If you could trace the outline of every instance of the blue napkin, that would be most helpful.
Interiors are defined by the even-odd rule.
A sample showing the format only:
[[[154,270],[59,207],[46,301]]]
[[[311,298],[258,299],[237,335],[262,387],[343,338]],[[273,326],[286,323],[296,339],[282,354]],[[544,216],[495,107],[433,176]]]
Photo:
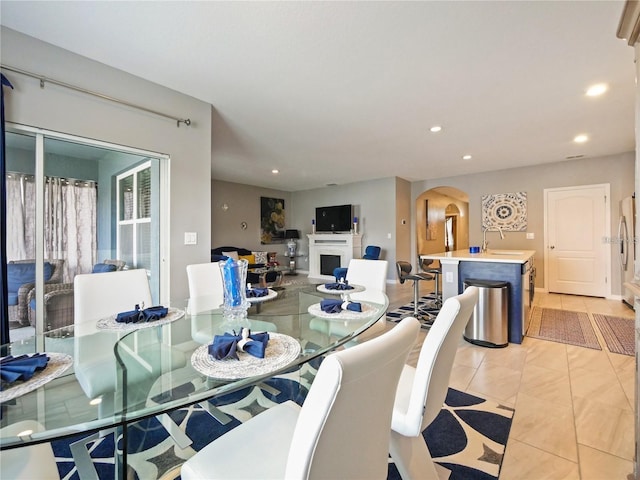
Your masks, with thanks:
[[[168,308],[161,306],[155,306],[140,310],[139,305],[135,305],[135,310],[118,313],[115,320],[120,323],[126,323],[149,322],[165,317],[168,313]]]
[[[246,290],[246,294],[247,298],[253,298],[267,296],[269,292],[267,288],[251,288]]]
[[[41,353],[37,353],[32,355],[21,355],[16,357],[8,356],[0,359],[0,377],[3,382],[11,383],[20,380],[29,380],[37,370],[41,370],[45,368],[48,362],[49,358],[46,354]]]
[[[324,285],[326,289],[333,290],[349,290],[355,288],[351,286],[345,281],[346,282],[337,282],[327,283]]]
[[[116,321],[120,323],[137,323],[140,319],[140,310],[139,305],[135,304],[135,310],[118,313],[116,317]]]
[[[141,311],[142,316],[144,321],[148,322],[151,321],[158,320],[167,316],[168,312],[168,308],[161,306],[153,306],[148,308]]]
[[[257,358],[264,358],[265,352],[269,339],[269,335],[267,332],[251,334],[249,329],[243,328],[240,335],[228,333],[214,336],[213,342],[208,348],[209,355],[218,360],[233,358],[238,360],[237,351],[239,350],[248,353]]]
[[[361,304],[357,302],[344,301],[341,299],[324,299],[320,301],[320,306],[323,312],[328,313],[339,313],[343,310],[348,310],[358,312],[362,312]]]

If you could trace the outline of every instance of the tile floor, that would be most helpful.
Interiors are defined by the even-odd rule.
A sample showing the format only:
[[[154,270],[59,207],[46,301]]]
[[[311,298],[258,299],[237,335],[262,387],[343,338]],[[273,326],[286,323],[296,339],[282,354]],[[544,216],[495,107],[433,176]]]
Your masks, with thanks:
[[[593,324],[604,350],[600,351],[526,337],[521,345],[511,344],[502,350],[478,347],[461,340],[449,384],[456,389],[480,396],[516,408],[500,477],[501,480],[593,480],[632,479],[634,450],[635,357],[609,353],[599,331]],[[619,301],[586,297],[536,293],[535,306],[614,315],[633,318],[634,312]],[[391,309],[412,300],[411,286],[397,284],[387,287]],[[416,347],[408,363],[415,362],[418,356]]]

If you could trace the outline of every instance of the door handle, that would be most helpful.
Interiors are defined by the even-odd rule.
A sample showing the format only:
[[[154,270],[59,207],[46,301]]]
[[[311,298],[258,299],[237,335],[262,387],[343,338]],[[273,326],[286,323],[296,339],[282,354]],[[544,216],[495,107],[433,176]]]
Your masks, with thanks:
[[[553,246],[548,247],[551,249],[554,249],[556,247],[552,245]]]

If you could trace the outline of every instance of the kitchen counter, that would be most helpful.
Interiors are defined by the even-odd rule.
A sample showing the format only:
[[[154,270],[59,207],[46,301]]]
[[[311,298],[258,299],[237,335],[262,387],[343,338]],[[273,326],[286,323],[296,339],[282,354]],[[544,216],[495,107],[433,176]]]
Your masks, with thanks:
[[[531,250],[488,249],[487,252],[477,253],[471,253],[466,249],[440,253],[419,255],[422,258],[428,259],[445,260],[462,260],[466,261],[483,262],[512,263],[518,263],[522,264],[526,262],[535,255],[535,251]]]
[[[421,259],[439,260],[442,267],[442,289],[443,301],[464,291],[465,281],[469,279],[507,282],[509,286],[508,315],[508,328],[509,342],[520,344],[528,326],[532,296],[529,281],[530,270],[533,266],[535,251],[531,250],[522,250],[490,249],[486,252],[478,253],[470,253],[468,249],[449,252],[419,255]]]

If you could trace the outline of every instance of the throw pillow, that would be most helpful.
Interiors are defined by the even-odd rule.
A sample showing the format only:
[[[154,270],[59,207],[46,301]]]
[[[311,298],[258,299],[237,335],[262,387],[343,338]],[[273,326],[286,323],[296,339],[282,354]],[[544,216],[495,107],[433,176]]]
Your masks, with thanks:
[[[92,273],[99,273],[112,272],[117,270],[117,269],[116,265],[112,264],[98,263],[99,264],[95,264],[92,270]]]
[[[239,259],[246,259],[248,263],[249,264],[251,265],[256,263],[256,260],[254,255],[252,254],[250,255],[239,255]]]
[[[222,254],[223,255],[228,257],[231,258],[236,261],[239,259],[238,256],[238,252],[236,251],[231,251],[227,252],[223,251]]]
[[[22,284],[35,283],[35,263],[9,263],[7,266],[7,287],[9,292],[17,292]],[[51,278],[53,272],[53,268],[51,264],[47,262],[44,262],[43,267],[43,277],[45,282]]]
[[[266,251],[262,252],[252,252],[255,258],[255,263],[258,264],[266,264],[268,260],[268,256]]]

